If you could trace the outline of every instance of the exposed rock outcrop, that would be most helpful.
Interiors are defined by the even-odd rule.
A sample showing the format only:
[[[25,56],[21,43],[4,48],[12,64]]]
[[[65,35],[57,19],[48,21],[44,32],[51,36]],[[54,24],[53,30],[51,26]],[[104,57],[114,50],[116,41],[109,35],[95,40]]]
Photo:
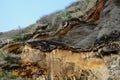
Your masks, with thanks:
[[[95,10],[92,11],[94,12],[91,11],[86,19],[87,22],[91,22],[92,24],[92,22],[96,24],[97,24],[101,21],[98,20],[100,20],[100,16],[104,6],[107,1],[108,0],[98,0],[97,6],[96,6]]]
[[[4,45],[1,50],[5,51],[9,53],[11,53],[20,54],[22,51],[22,45],[24,45],[20,42],[16,43],[5,43],[8,45]]]
[[[65,25],[63,25],[62,29],[61,29],[54,35],[57,36],[58,38],[64,36],[69,32],[67,31],[70,31],[74,26],[75,28],[75,26],[80,24],[80,20],[77,18],[72,18],[74,19],[67,20],[65,23]]]
[[[44,40],[50,37],[52,35],[50,34],[52,33],[43,31],[39,31],[33,34],[33,39],[36,39],[41,40],[39,39]]]
[[[47,76],[46,79],[50,79],[49,78],[57,80],[76,80],[74,79],[81,80],[115,80],[113,79],[119,80],[120,68],[119,70],[120,64],[120,58],[119,60],[120,54],[120,17],[120,5],[119,0],[84,0],[71,5],[76,5],[76,9],[72,9],[72,6],[70,6],[65,10],[70,13],[72,17],[71,19],[67,18],[67,20],[63,20],[62,18],[58,19],[58,16],[59,12],[56,13],[51,16],[47,16],[39,21],[36,22],[38,23],[32,27],[34,27],[34,31],[27,38],[24,44],[25,44],[21,54],[21,64],[20,68],[15,69],[12,69],[12,71],[17,73],[19,75],[17,76],[26,77],[31,77],[34,75],[40,76],[42,75]],[[14,43],[14,44],[7,46],[4,44],[0,46],[3,50],[10,52],[14,52],[18,53],[18,51],[21,47],[21,43]],[[82,7],[78,7],[79,4]],[[46,24],[44,25],[40,26],[42,25],[40,24]],[[76,17],[78,18],[73,18],[74,17],[72,16]],[[41,74],[40,72],[36,71],[41,71]],[[77,15],[74,14],[79,14]],[[36,72],[33,71],[35,70]]]

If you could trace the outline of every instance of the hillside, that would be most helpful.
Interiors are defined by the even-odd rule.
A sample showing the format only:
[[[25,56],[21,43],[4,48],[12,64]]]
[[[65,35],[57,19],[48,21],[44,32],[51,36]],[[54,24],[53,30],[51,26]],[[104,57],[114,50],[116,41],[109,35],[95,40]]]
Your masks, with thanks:
[[[42,18],[38,20],[33,24],[24,29],[15,30],[8,32],[4,33],[0,33],[0,78],[3,79],[6,77],[5,74],[9,74],[8,78],[10,79],[14,78],[19,80],[27,78],[33,80],[89,80],[120,80],[120,67],[120,17],[120,1],[118,0],[82,0],[74,3],[69,6],[64,10],[56,12],[52,14],[45,16]]]

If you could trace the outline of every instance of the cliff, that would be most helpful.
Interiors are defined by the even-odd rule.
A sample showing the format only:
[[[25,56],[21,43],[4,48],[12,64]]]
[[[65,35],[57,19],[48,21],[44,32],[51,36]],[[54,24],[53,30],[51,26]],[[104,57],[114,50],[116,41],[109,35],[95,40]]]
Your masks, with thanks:
[[[120,1],[118,0],[82,0],[72,4],[63,11],[60,11],[44,17],[37,21],[36,22],[35,24],[31,25],[25,29],[22,30],[19,37],[18,36],[13,38],[14,39],[8,39],[11,41],[5,42],[1,42],[1,52],[5,51],[7,52],[6,54],[12,55],[10,59],[11,61],[11,59],[14,61],[4,64],[4,62],[0,63],[2,71],[3,70],[8,71],[14,74],[18,77],[24,77],[33,78],[33,76],[40,80],[49,80],[47,79],[56,80],[118,80],[120,79],[119,74],[120,76],[120,57],[120,22]],[[3,60],[6,60],[6,57],[4,57]],[[16,59],[17,57],[17,61],[13,60]]]

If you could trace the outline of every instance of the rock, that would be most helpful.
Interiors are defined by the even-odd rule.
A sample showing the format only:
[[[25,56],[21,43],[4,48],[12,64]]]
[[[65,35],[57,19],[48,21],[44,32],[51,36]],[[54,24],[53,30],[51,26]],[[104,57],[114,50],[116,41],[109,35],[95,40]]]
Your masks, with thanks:
[[[26,34],[22,34],[22,39],[23,37],[22,41],[24,42],[32,38],[33,34],[27,33]]]
[[[81,69],[79,70],[85,69],[86,71],[90,71],[88,70],[93,71],[90,73],[96,74],[94,75],[98,78],[97,79],[103,80],[107,80],[109,76],[109,72],[107,66],[106,66],[104,61],[102,59],[94,58],[87,58],[90,56],[92,57],[94,53],[95,54],[97,53],[88,52],[87,54],[86,52],[84,53],[81,52],[79,53],[72,52],[68,50],[64,50],[56,49],[55,51],[54,49],[51,53],[47,54],[49,53],[46,53],[46,56],[48,64],[51,63],[53,69],[52,69],[54,74],[53,74],[54,76],[58,75],[56,72],[56,71],[59,72],[61,71],[58,71],[62,69],[60,68],[65,68],[64,72],[61,73],[63,73],[67,70],[69,71],[69,67],[71,66],[67,66],[68,63],[72,63],[73,64],[72,66],[73,68],[72,69],[76,72],[71,72],[74,74],[80,71],[76,69]],[[67,73],[71,74],[69,72]],[[81,77],[77,78],[80,79],[80,78]],[[59,65],[58,63],[59,61]],[[53,62],[50,62],[51,61]],[[60,66],[61,64],[61,67]]]
[[[33,39],[37,39],[42,40],[49,39],[47,38],[51,37],[51,32],[41,31],[35,31],[37,32],[33,33]]]
[[[39,30],[46,30],[46,29],[48,26],[48,24],[40,24],[42,25],[38,25],[36,29],[36,31]]]
[[[3,46],[2,50],[7,52],[10,53],[18,54],[22,52],[22,48],[21,50],[22,46],[21,48],[22,44],[23,43],[19,42],[17,43],[13,43],[4,45],[4,48]]]
[[[25,56],[21,57],[24,62],[26,61],[26,65],[29,61],[30,64],[31,62],[34,63],[43,61],[47,61],[45,62],[44,63],[46,63],[46,66],[50,67],[51,64],[55,65],[52,67],[53,69],[54,74],[52,75],[56,76],[60,76],[61,74],[57,74],[57,73],[61,73],[61,71],[61,70],[65,68],[65,71],[67,71],[67,76],[72,77],[72,75],[69,71],[71,71],[71,68],[74,69],[75,71],[74,73],[73,71],[71,72],[75,75],[73,76],[77,76],[77,74],[74,74],[78,72],[79,73],[78,69],[82,70],[81,68],[83,68],[83,70],[89,71],[89,70],[93,72],[90,73],[95,73],[97,78],[99,79],[106,80],[108,77],[108,71],[107,67],[102,59],[94,58],[92,58],[96,53],[90,52],[87,53],[85,52],[76,53],[69,50],[62,50],[58,49],[54,50],[51,52],[46,52],[42,53],[39,51],[39,53],[37,52],[38,53],[34,52],[40,50],[39,49],[37,50],[26,47],[25,46],[24,51],[27,50],[27,52],[22,54],[27,56]],[[38,56],[41,54],[45,54],[41,56],[42,57]],[[40,67],[43,63],[40,63],[39,62]],[[64,73],[62,70],[62,73],[63,73],[66,74],[66,73]],[[81,77],[77,78],[77,79],[81,79],[79,78]],[[71,65],[71,66],[70,68],[70,63]],[[43,68],[45,66],[44,64]],[[105,73],[104,74],[104,75],[101,74]],[[101,75],[101,77],[98,76]],[[48,71],[50,70],[49,68]],[[90,56],[91,58],[89,58]],[[24,72],[26,73],[26,71]],[[30,71],[29,73],[31,73]],[[26,75],[28,74],[24,74]],[[86,75],[85,77],[87,77]],[[105,75],[107,76],[104,76]]]
[[[120,44],[116,43],[110,43],[112,44],[107,44],[109,45],[105,46],[102,48],[101,49],[99,53],[99,54],[103,56],[108,55],[115,54],[119,54],[120,48]]]
[[[47,16],[43,18],[35,24],[30,28],[28,28],[28,31],[31,31],[32,27],[34,27],[34,32],[25,36],[23,39],[27,40],[21,55],[21,65],[10,65],[12,66],[7,65],[5,66],[6,70],[8,67],[16,69],[11,69],[16,72],[20,77],[30,77],[30,78],[34,75],[38,77],[42,75],[46,76],[51,77],[56,80],[63,80],[68,79],[73,80],[77,79],[78,80],[98,80],[119,79],[120,69],[119,70],[120,61],[119,57],[120,51],[120,18],[119,20],[120,14],[120,5],[119,0],[81,0],[81,3],[77,2],[71,5],[76,5],[77,6],[73,9],[70,5],[66,10],[70,13],[72,17],[77,17],[68,20],[61,24],[62,20],[63,19],[58,19],[59,12],[56,13],[51,16]],[[22,43],[13,43],[8,46],[7,47],[7,43],[4,44],[0,43],[1,44],[0,48],[1,48],[6,51],[10,52],[19,53],[19,48],[21,52],[21,47]],[[0,64],[3,65],[3,63]]]
[[[39,49],[35,49],[35,48],[28,45],[26,45],[23,50],[21,56],[21,60],[23,61],[20,61],[24,64],[31,63],[37,63],[39,61],[44,60],[45,54],[41,51]]]
[[[118,35],[120,35],[120,31],[116,30],[112,31],[108,33],[104,34],[103,35],[98,37],[95,42],[95,44],[108,43],[116,41],[119,41],[120,40],[120,36]]]
[[[72,5],[67,8],[67,11],[70,12],[73,17],[78,17],[82,20],[84,20],[84,18],[88,15],[89,11],[94,10],[92,9],[96,6],[97,0],[81,0],[77,2],[72,4]],[[76,7],[73,7],[74,6]]]
[[[96,6],[95,10],[92,11],[94,12],[91,11],[88,16],[86,20],[85,21],[89,22],[93,23],[92,22],[96,24],[97,24],[101,21],[98,20],[100,20],[100,16],[104,6],[107,0],[98,0],[97,6]]]
[[[77,18],[73,18],[71,19],[66,21],[64,27],[63,25],[62,29],[58,30],[58,31],[55,35],[55,36],[60,37],[65,36],[68,32],[69,31],[75,26],[80,24],[80,20]]]
[[[119,36],[118,38],[120,27],[119,28],[120,24],[120,21],[118,17],[120,17],[119,12],[120,14],[120,10],[119,7],[117,7],[114,3],[114,1],[109,0],[103,5],[105,6],[101,12],[100,16],[99,20],[100,18],[100,23],[97,25],[96,26],[88,35],[77,41],[79,42],[76,43],[76,47],[78,48],[81,47],[85,48],[83,47],[89,47],[95,44],[96,42],[97,39],[98,41],[97,40],[98,44],[100,42],[104,43],[108,42],[108,43],[112,41],[110,40],[114,41],[118,41],[119,40]],[[106,40],[101,40],[101,39],[104,35],[107,36]],[[115,12],[116,14],[116,15],[114,14]],[[79,38],[80,37],[76,38],[79,39]]]
[[[57,48],[62,49],[67,49],[71,48],[67,45],[61,42],[54,41],[48,40],[32,40],[34,41],[30,41],[25,44],[35,49],[39,49],[41,51],[46,52],[50,52],[55,49]]]
[[[108,36],[112,36],[112,37],[113,39],[118,40],[118,38],[116,36],[119,35],[120,29],[119,25],[120,27],[120,19],[117,17],[120,17],[119,13],[120,15],[120,8],[117,7],[114,2],[116,1],[108,0],[106,4],[104,5],[107,7],[104,8],[102,13],[101,14],[101,20],[100,18],[101,21],[99,25],[98,24],[99,29],[98,27],[99,30],[97,39],[99,39],[103,37],[101,36],[107,35]],[[113,36],[111,35],[115,35]],[[114,38],[116,37],[116,39]]]

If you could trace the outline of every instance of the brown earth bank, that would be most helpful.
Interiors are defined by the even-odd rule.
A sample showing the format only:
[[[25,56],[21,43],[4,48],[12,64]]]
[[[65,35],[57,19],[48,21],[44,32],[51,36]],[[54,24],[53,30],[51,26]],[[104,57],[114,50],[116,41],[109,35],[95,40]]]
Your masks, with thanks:
[[[4,80],[5,75],[2,77],[4,71],[10,72],[11,74],[16,76],[16,80],[20,77],[25,78],[29,78],[32,80],[88,80],[120,80],[120,40],[120,1],[118,0],[82,0],[72,4],[63,11],[60,11],[50,15],[44,17],[39,20],[34,24],[24,29],[18,30],[20,32],[14,32],[17,34],[7,38],[3,36],[10,34],[8,33],[10,32],[2,33],[0,35],[1,39],[0,46],[0,72],[3,72],[3,73],[0,73],[0,78]],[[12,79],[12,76],[7,78]]]

